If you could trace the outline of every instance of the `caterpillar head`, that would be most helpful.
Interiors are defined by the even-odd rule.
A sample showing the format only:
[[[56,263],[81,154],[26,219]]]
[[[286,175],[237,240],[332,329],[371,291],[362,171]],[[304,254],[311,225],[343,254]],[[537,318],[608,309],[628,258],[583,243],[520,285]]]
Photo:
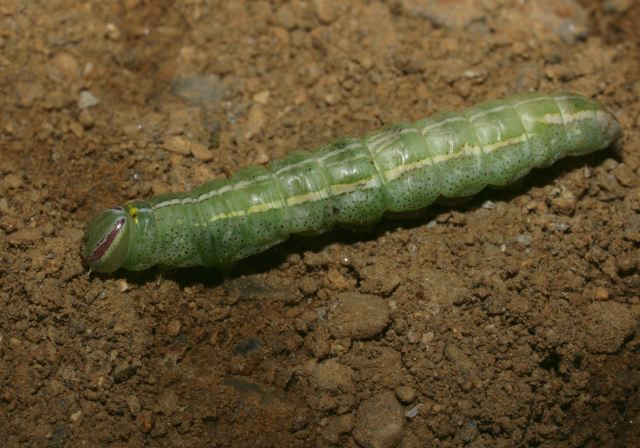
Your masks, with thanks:
[[[90,223],[83,238],[82,255],[85,266],[91,271],[110,273],[122,266],[128,256],[131,231],[131,217],[122,206],[101,211]]]

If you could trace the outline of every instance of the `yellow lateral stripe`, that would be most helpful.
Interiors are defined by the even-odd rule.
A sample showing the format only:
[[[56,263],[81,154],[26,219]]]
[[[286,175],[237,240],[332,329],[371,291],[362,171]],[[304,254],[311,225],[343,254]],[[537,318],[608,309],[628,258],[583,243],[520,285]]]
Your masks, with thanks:
[[[301,195],[293,196],[287,199],[287,205],[298,205],[307,202],[313,202],[328,197],[327,191],[323,189],[315,192],[309,192]]]
[[[232,189],[242,190],[246,186],[255,184],[255,182],[268,180],[271,176],[259,176],[258,178],[241,182],[235,185],[226,185],[218,189],[203,193],[197,197],[175,198],[156,204],[151,208],[157,209],[169,206],[199,203],[226,192]],[[608,117],[607,112],[599,110],[583,110],[572,113],[548,113],[541,118],[533,118],[534,121],[546,124],[565,124],[581,120],[592,119],[595,114],[596,119],[605,121]],[[396,131],[385,131],[371,136],[367,143],[372,149],[373,153],[377,155],[383,152],[395,143]],[[410,128],[401,130],[399,134],[415,133],[416,129],[423,135],[431,130],[456,121],[466,121],[467,117],[453,116],[421,128],[414,129]],[[324,161],[336,155],[357,147],[361,143],[355,142],[334,152],[324,155],[320,160]],[[312,162],[312,158],[280,168],[277,175],[299,167]],[[512,139],[526,138],[525,134],[522,136],[498,142],[488,146],[491,151],[513,143]],[[479,112],[471,117],[473,119],[508,108],[513,106],[499,106],[491,110]],[[530,98],[515,104],[514,106],[540,101],[546,101],[548,98]],[[433,157],[435,163],[446,160],[456,156],[446,154]],[[556,97],[555,100],[569,100],[580,97],[570,96]],[[468,148],[466,153],[472,152],[479,154],[481,150]],[[527,121],[530,117],[523,116]]]
[[[382,172],[388,181],[394,180],[409,172],[422,168],[431,164],[438,164],[453,159],[470,155],[479,155],[483,152],[490,153],[508,146],[525,142],[529,137],[526,132],[521,135],[504,140],[499,140],[492,144],[485,145],[481,148],[477,146],[464,146],[457,152],[429,157]],[[212,216],[208,221],[213,222],[223,219],[238,217],[249,214],[265,212],[274,209],[283,208],[280,200],[267,203],[253,205],[246,211],[233,211]],[[331,185],[332,194],[337,195],[350,193],[359,189],[368,189],[380,186],[376,176],[368,179],[361,179],[352,183]],[[286,201],[288,206],[294,206],[316,201],[330,197],[327,189],[320,190],[290,197]],[[567,114],[563,117],[565,121],[575,121],[589,118],[589,114],[593,111],[581,111],[573,114]],[[535,120],[548,124],[559,124],[559,114],[547,114],[540,120]],[[600,111],[595,111],[596,115]]]
[[[394,180],[407,173],[421,168],[425,166],[438,163],[468,155],[480,155],[481,147],[465,145],[461,150],[453,153],[429,157],[396,167],[384,172],[385,177],[390,181]],[[223,219],[264,212],[282,207],[281,201],[273,201],[268,203],[259,204],[249,207],[246,213],[242,211],[233,211],[212,216],[208,221],[213,222]],[[370,189],[379,186],[379,182],[376,177],[365,179],[360,179],[353,183],[332,185],[331,190],[334,195],[338,195],[350,193],[359,189]],[[286,201],[288,206],[300,205],[309,202],[313,202],[330,197],[327,189],[320,190],[290,197]],[[489,153],[508,146],[526,141],[529,136],[525,134],[484,146],[485,153]]]

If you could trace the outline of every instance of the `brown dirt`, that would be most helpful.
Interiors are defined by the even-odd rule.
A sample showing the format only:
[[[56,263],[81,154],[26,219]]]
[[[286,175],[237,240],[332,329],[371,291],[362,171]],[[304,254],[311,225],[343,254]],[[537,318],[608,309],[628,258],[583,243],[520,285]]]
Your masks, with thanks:
[[[104,2],[2,0],[0,14],[0,446],[370,446],[374,447],[629,446],[640,445],[640,261],[640,3],[627,0],[599,2],[487,0],[483,2],[445,0],[233,2],[123,0]],[[535,172],[512,189],[484,192],[465,204],[434,207],[426,217],[384,223],[369,233],[334,232],[319,238],[294,240],[239,264],[229,276],[211,268],[88,277],[77,254],[84,226],[97,210],[140,197],[188,188],[247,164],[272,160],[297,147],[314,147],[337,137],[359,135],[388,122],[414,119],[525,89],[578,91],[599,99],[618,115],[625,133],[618,147]]]

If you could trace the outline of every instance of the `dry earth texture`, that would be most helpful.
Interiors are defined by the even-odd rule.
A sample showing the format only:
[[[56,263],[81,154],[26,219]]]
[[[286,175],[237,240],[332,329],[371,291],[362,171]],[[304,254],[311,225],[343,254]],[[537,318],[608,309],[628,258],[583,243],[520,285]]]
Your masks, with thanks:
[[[584,1],[449,0],[333,1],[143,1],[1,0],[0,13],[0,445],[7,446],[381,447],[640,446],[640,383],[640,3],[632,0]],[[85,225],[96,211],[136,198],[186,189],[249,164],[271,161],[296,148],[313,148],[339,137],[360,135],[391,122],[415,119],[521,90],[573,90],[598,99],[618,115],[625,135],[616,147],[534,172],[514,188],[486,191],[467,202],[437,206],[417,218],[383,223],[365,234],[338,230],[314,239],[299,238],[238,264],[230,273],[205,268],[89,276],[81,264],[78,250]]]

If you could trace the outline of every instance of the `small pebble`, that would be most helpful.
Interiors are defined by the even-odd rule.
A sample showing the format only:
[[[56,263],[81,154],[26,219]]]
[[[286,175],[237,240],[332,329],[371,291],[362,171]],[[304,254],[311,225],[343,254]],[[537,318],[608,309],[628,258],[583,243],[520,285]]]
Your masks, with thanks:
[[[91,113],[87,110],[82,110],[78,116],[78,120],[81,125],[82,125],[84,129],[88,129],[92,127],[94,124],[94,119]]]
[[[137,425],[140,431],[147,434],[153,430],[155,423],[155,421],[152,413],[148,411],[143,411],[138,417],[137,421]]]
[[[595,296],[596,300],[604,301],[609,299],[609,293],[607,289],[603,287],[597,287],[595,292]]]
[[[141,405],[140,401],[137,396],[133,395],[129,395],[128,397],[127,395],[126,401],[128,409],[132,416],[136,416],[140,413],[141,409]]]
[[[312,2],[316,15],[320,21],[324,24],[328,24],[336,20],[339,15],[339,10],[340,2],[336,2],[333,0],[314,0]]]
[[[112,376],[115,383],[121,383],[126,381],[135,375],[137,371],[136,367],[130,365],[125,363],[120,363],[122,364],[117,364],[114,368],[112,372]]]
[[[484,209],[491,210],[496,208],[496,206],[494,202],[489,200],[487,200],[480,206]]]
[[[632,169],[626,163],[620,163],[615,169],[614,167],[613,173],[616,178],[623,186],[628,187],[633,187],[637,182],[637,178],[634,173]]]
[[[256,105],[250,109],[247,120],[244,130],[244,139],[249,140],[254,136],[262,129],[266,121],[266,118],[262,107]]]
[[[186,155],[190,154],[190,150],[191,142],[183,137],[179,136],[171,136],[164,141],[163,147],[169,151],[177,154]]]
[[[122,279],[118,281],[118,290],[123,293],[128,291],[130,288],[129,284],[128,283],[125,279]]]
[[[532,242],[533,238],[531,234],[529,233],[525,233],[518,235],[516,238],[516,242],[517,242],[523,245],[527,246]]]
[[[292,8],[287,3],[279,7],[275,14],[275,22],[279,25],[288,30],[294,28],[296,24],[296,20]]]
[[[410,328],[407,332],[407,340],[411,343],[413,344],[418,342],[419,341],[420,341],[421,336],[419,332],[419,331],[414,328]]]
[[[398,399],[401,402],[405,404],[410,403],[414,401],[416,397],[416,391],[413,387],[407,386],[398,386],[395,390],[395,394]]]
[[[73,79],[79,75],[79,65],[75,57],[70,54],[65,52],[62,52],[55,55],[50,61],[50,65],[48,69],[49,76],[55,81],[59,81],[64,78]]]
[[[345,277],[341,272],[334,268],[330,268],[327,273],[326,277],[328,281],[330,286],[334,289],[341,290],[347,290],[350,288],[351,284],[348,278]]]
[[[77,105],[81,109],[87,109],[96,106],[100,103],[99,99],[95,96],[88,90],[84,90],[80,92]]]
[[[193,155],[197,160],[208,161],[212,159],[213,155],[210,149],[197,142],[189,140],[181,136],[170,136],[164,141],[163,146],[167,150],[176,154],[185,155]]]
[[[422,335],[421,339],[421,343],[426,346],[427,346],[432,342],[435,337],[435,335],[433,331],[429,331]]]
[[[301,292],[306,295],[312,295],[317,291],[319,286],[317,281],[309,276],[304,276],[300,281],[298,286]]]
[[[190,149],[191,154],[198,160],[207,161],[211,160],[213,157],[211,150],[199,143],[195,142],[191,142]]]
[[[463,441],[466,445],[477,438],[478,434],[477,422],[472,419],[467,419],[465,425],[460,428],[456,435],[456,437]]]
[[[414,406],[406,410],[405,415],[406,417],[411,419],[416,417],[419,413],[420,409],[424,405],[421,403],[419,403]]]
[[[266,105],[268,102],[270,96],[270,92],[268,91],[263,91],[253,95],[253,100],[257,103],[261,104],[262,105]]]
[[[460,348],[453,344],[448,344],[445,348],[444,353],[446,358],[451,362],[456,365],[464,372],[469,374],[475,372],[476,367],[475,364],[470,357],[465,354]]]
[[[121,33],[119,29],[115,24],[111,23],[107,23],[105,33],[106,37],[112,40],[117,40],[121,37]]]
[[[181,324],[180,320],[176,319],[173,319],[168,323],[167,328],[167,333],[170,337],[174,337],[178,335],[180,332],[181,328]]]
[[[257,351],[261,348],[262,344],[259,340],[254,337],[250,337],[245,339],[240,342],[234,347],[234,351],[236,354],[243,355]]]
[[[574,214],[576,207],[576,202],[575,198],[569,197],[559,197],[551,199],[551,209],[558,214],[562,215],[571,216]]]
[[[17,189],[23,186],[24,183],[22,177],[14,173],[9,173],[11,174],[7,174],[4,178],[4,182],[6,186],[10,188]]]
[[[44,97],[45,91],[43,86],[39,82],[35,82],[17,81],[14,87],[15,92],[18,98],[18,104],[22,107],[30,107],[36,102],[40,100]]]
[[[73,121],[69,123],[69,129],[73,134],[76,138],[81,138],[84,134],[84,130],[81,124],[75,121]]]
[[[128,328],[122,322],[118,322],[114,325],[113,329],[113,333],[121,335],[121,334],[125,334],[128,332]]]

